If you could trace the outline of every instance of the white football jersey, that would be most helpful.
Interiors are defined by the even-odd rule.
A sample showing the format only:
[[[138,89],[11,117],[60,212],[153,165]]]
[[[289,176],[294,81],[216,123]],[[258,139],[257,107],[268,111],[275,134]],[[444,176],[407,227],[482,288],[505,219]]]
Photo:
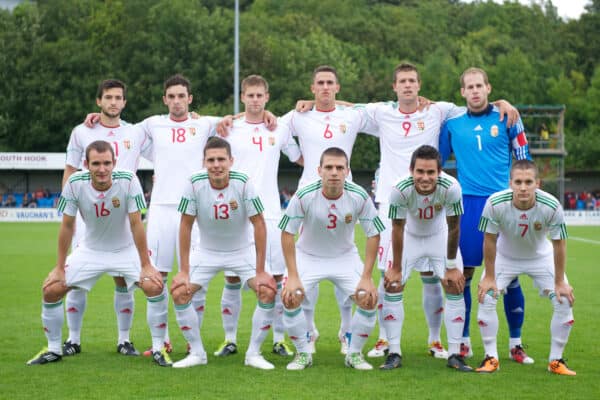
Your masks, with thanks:
[[[200,248],[215,251],[234,251],[249,247],[253,242],[253,227],[248,217],[262,213],[264,209],[262,202],[246,174],[230,170],[228,186],[222,189],[216,189],[211,186],[207,172],[202,171],[192,175],[187,181],[178,209],[179,212],[195,216],[202,240],[197,244]]]
[[[287,124],[293,136],[297,136],[302,154],[304,158],[304,166],[302,175],[299,182],[298,187],[302,187],[320,178],[318,174],[318,168],[323,151],[330,147],[340,147],[351,160],[352,151],[358,132],[369,132],[373,129],[369,125],[369,120],[364,112],[364,108],[351,108],[337,105],[333,111],[323,112],[314,108],[306,112],[291,111],[282,117],[281,123]],[[347,179],[351,180],[351,176]]]
[[[513,205],[513,193],[512,188],[492,194],[487,200],[479,224],[480,231],[499,235],[497,243],[497,252],[503,256],[510,259],[532,260],[550,256],[553,252],[553,248],[548,238],[558,240],[567,238],[567,231],[562,207],[557,199],[551,195],[539,189],[535,193],[536,201],[534,206],[527,210],[520,210]]]
[[[369,118],[376,127],[375,135],[379,137],[381,157],[379,179],[376,192],[376,201],[385,203],[389,198],[392,186],[399,178],[408,174],[412,153],[419,147],[423,145],[430,145],[439,149],[439,136],[441,127],[445,120],[459,113],[462,108],[446,102],[438,102],[431,105],[426,109],[408,114],[402,113],[399,109],[398,102],[388,102],[366,104],[364,107]]]
[[[66,155],[66,164],[79,169],[84,169],[83,162],[85,159],[85,151],[88,145],[93,142],[99,140],[103,140],[111,144],[115,153],[115,157],[117,161],[116,167],[121,170],[128,170],[136,172],[139,164],[139,158],[141,153],[147,145],[147,141],[144,132],[137,127],[121,121],[121,125],[114,127],[105,126],[100,123],[96,124],[90,129],[83,124],[81,124],[74,128],[71,134],[67,148]]]
[[[416,191],[413,176],[406,176],[394,185],[389,200],[389,216],[390,220],[399,219],[406,219],[405,231],[416,236],[428,236],[446,230],[446,216],[463,215],[462,195],[460,185],[454,177],[442,172],[438,178],[435,191],[427,195],[421,195]]]
[[[288,129],[280,124],[275,131],[269,131],[263,123],[251,123],[244,120],[235,120],[229,134],[225,139],[230,143],[234,161],[233,168],[238,171],[244,172],[251,177],[254,185],[259,190],[261,199],[265,207],[265,218],[279,220],[281,213],[277,176],[278,172],[280,153],[282,152],[293,162],[297,161],[301,155],[298,145],[291,136]]]
[[[329,199],[322,193],[322,182],[319,180],[298,190],[292,198],[279,224],[280,229],[292,234],[300,233],[296,246],[303,252],[311,255],[329,258],[340,256],[356,249],[354,241],[354,228],[357,221],[360,223],[367,237],[378,235],[384,228],[383,224],[377,215],[377,211],[367,193],[363,188],[356,184],[346,181],[342,195],[336,199]]]
[[[161,115],[147,118],[139,124],[144,132],[149,142],[143,153],[144,157],[152,161],[154,165],[154,180],[152,192],[152,204],[173,205],[179,204],[186,182],[193,173],[203,168],[203,153],[205,145],[209,137],[215,134],[216,125],[220,119],[216,117],[203,117],[196,119],[188,118],[182,121],[174,121],[167,115]]]
[[[129,214],[140,211],[146,208],[144,197],[140,182],[133,172],[122,170],[114,170],[112,174],[112,185],[107,191],[97,191],[92,185],[90,171],[80,171],[73,174],[63,188],[57,207],[59,211],[70,216],[76,216],[78,209],[85,223],[86,227],[84,239],[78,244],[93,250],[112,252],[121,250],[134,244],[130,229]]]

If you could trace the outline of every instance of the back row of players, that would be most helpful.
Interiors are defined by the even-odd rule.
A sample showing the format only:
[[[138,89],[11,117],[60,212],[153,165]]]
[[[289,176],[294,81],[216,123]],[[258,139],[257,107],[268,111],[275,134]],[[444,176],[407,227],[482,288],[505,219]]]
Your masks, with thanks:
[[[298,353],[287,369],[302,369],[311,364],[311,355],[317,335],[313,320],[316,282],[324,278],[334,279],[342,318],[339,336],[349,367],[371,369],[360,352],[375,322],[375,306],[379,297],[380,339],[370,355],[388,354],[382,370],[401,366],[400,334],[403,320],[402,291],[411,268],[421,272],[423,283],[423,304],[429,327],[430,353],[438,358],[448,358],[448,366],[464,371],[471,370],[463,360],[471,354],[468,331],[470,308],[470,282],[474,267],[480,265],[483,257],[483,234],[476,229],[488,196],[506,187],[512,156],[520,160],[529,158],[526,138],[516,110],[502,100],[497,106],[508,111],[510,122],[487,98],[492,89],[483,70],[470,67],[461,77],[461,93],[467,102],[467,109],[442,102],[419,108],[420,78],[414,65],[401,64],[395,69],[393,87],[399,101],[355,106],[335,104],[340,87],[335,69],[324,65],[314,70],[311,91],[316,95],[307,112],[290,111],[270,131],[264,123],[269,84],[259,76],[250,76],[242,82],[242,100],[247,108],[243,119],[221,121],[231,130],[225,135],[233,150],[204,148],[208,138],[216,133],[217,117],[189,118],[188,108],[192,98],[189,81],[178,74],[166,81],[163,100],[169,109],[169,116],[152,116],[136,126],[126,125],[119,119],[126,102],[124,84],[113,79],[100,84],[96,101],[101,110],[100,123],[91,128],[81,125],[74,130],[67,151],[62,207],[67,216],[84,205],[67,191],[76,181],[96,188],[95,217],[82,215],[87,225],[109,215],[134,196],[110,198],[94,185],[94,173],[74,173],[84,160],[89,169],[90,143],[100,139],[109,142],[121,168],[136,171],[140,154],[154,162],[155,175],[147,233],[149,254],[163,281],[148,267],[131,214],[131,230],[145,271],[140,284],[148,297],[148,319],[152,334],[152,356],[159,365],[170,365],[167,320],[168,293],[165,276],[170,272],[181,226],[180,271],[173,280],[171,291],[176,305],[177,318],[190,347],[189,356],[173,365],[183,367],[207,363],[198,330],[203,313],[207,282],[214,270],[189,280],[189,244],[203,254],[191,268],[221,265],[228,276],[221,302],[227,341],[215,352],[218,356],[236,352],[235,336],[240,306],[240,287],[245,283],[257,290],[259,300],[253,319],[253,332],[245,364],[262,369],[274,368],[259,352],[268,326],[274,325],[274,352],[285,355],[292,353],[284,343],[282,318]],[[43,314],[58,310],[67,287],[78,287],[66,295],[69,338],[61,347],[60,325],[43,322],[50,345],[30,362],[43,363],[81,352],[80,333],[87,292],[93,281],[64,283],[64,241],[68,235],[61,229],[58,264],[45,285]],[[376,197],[382,218],[370,215],[364,190],[344,179],[357,132],[370,133],[380,138],[381,158]],[[431,187],[432,170],[437,177],[431,193],[415,184],[416,177],[393,186],[407,172],[415,173],[414,151],[424,145],[433,146],[434,155],[420,158],[436,161],[438,145],[444,158],[454,151],[462,190],[447,174],[437,179],[441,164],[425,173]],[[138,354],[129,339],[133,308],[131,283],[115,270],[115,305],[119,327],[118,352],[128,355]],[[277,186],[277,169],[280,151],[305,167],[295,196],[281,222]],[[520,336],[524,303],[518,281],[511,279],[504,288],[517,299],[505,302],[511,334],[510,357],[519,363],[533,363],[522,349]],[[255,227],[256,262],[248,262],[248,254],[223,256],[223,251],[234,252],[249,244],[242,236],[227,245],[228,225],[242,209]],[[331,265],[358,266],[352,279],[338,281],[328,275],[304,276],[310,265],[323,272],[323,264],[344,255],[355,259]],[[82,223],[78,222],[76,245],[92,251],[106,251],[104,242],[115,244],[115,236],[103,229],[81,235]],[[359,220],[369,237],[364,265],[356,262],[351,232]],[[184,236],[199,211],[209,212],[213,224],[206,225],[200,239]],[[459,198],[450,206],[429,197],[438,188],[458,187]],[[555,342],[563,345],[551,354],[552,372],[572,373],[563,362],[564,334]],[[450,358],[441,345],[440,333],[443,305],[440,277],[446,292],[446,318]],[[401,191],[413,186],[417,196],[405,205],[389,204],[395,194],[394,187]],[[486,358],[478,370],[490,372],[498,368],[497,354],[486,346]],[[377,254],[382,275],[378,297],[369,274]],[[303,222],[303,229],[297,245],[300,274],[296,273],[293,236]],[[226,161],[233,155],[234,169],[245,173],[227,173],[227,184],[221,187]],[[327,214],[312,216],[303,201],[322,205]],[[403,220],[414,211],[420,213],[404,234]],[[447,239],[448,254],[427,254],[427,249],[440,249]],[[445,209],[448,223],[429,226]],[[324,229],[312,232],[309,227],[325,217]],[[281,283],[287,263],[288,283],[281,297]],[[457,253],[459,222],[464,200],[465,216],[460,223],[460,252]],[[570,328],[570,305],[561,323]],[[266,229],[266,253],[262,251],[261,230]],[[252,190],[247,177],[260,189],[260,200]],[[305,316],[299,316],[304,288],[308,289],[303,304]],[[240,199],[226,192],[238,185]],[[561,286],[557,303],[562,292],[572,300],[572,292]],[[352,318],[350,299],[359,305]],[[88,257],[86,263],[96,263],[103,258]],[[274,280],[263,270],[265,259]],[[129,183],[137,180],[121,171],[114,176],[127,175]],[[257,269],[235,271],[243,264]],[[403,253],[403,236],[411,246]],[[195,173],[203,168],[202,153],[207,173]],[[431,246],[433,232],[439,245]],[[332,251],[332,241],[342,252]],[[426,202],[413,210],[417,200]],[[203,218],[197,221],[202,232]],[[211,176],[210,162],[216,166]],[[325,149],[336,148],[327,156]],[[282,241],[276,223],[283,231]],[[464,276],[460,254],[464,257]],[[205,198],[196,197],[206,190]]]

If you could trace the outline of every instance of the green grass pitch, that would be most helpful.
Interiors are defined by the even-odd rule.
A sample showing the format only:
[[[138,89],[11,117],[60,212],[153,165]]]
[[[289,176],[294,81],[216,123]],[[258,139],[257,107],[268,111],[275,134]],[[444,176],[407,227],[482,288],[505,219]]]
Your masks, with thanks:
[[[90,294],[82,332],[83,353],[52,365],[28,367],[24,363],[46,344],[40,322],[41,302],[41,283],[55,262],[57,224],[24,224],[2,223],[0,227],[0,249],[2,268],[0,297],[1,317],[0,341],[3,357],[0,363],[0,399],[132,399],[136,398],[155,399],[238,398],[255,399],[353,399],[358,398],[473,399],[483,397],[497,399],[529,398],[534,399],[600,399],[599,349],[596,334],[600,328],[599,274],[596,268],[600,253],[600,227],[570,227],[569,232],[567,272],[576,295],[575,324],[565,353],[569,366],[579,374],[575,377],[554,376],[546,371],[549,342],[550,301],[538,296],[529,278],[522,279],[526,297],[526,318],[522,340],[529,346],[527,352],[537,361],[532,365],[519,365],[507,359],[508,337],[501,304],[498,310],[501,323],[498,343],[501,369],[493,375],[462,374],[446,368],[444,360],[437,360],[427,355],[427,331],[421,304],[421,284],[416,273],[411,278],[405,293],[406,318],[402,338],[403,368],[392,371],[355,371],[344,367],[337,340],[339,317],[330,283],[322,284],[317,311],[317,325],[321,334],[312,368],[299,372],[285,371],[287,361],[271,353],[271,337],[264,343],[263,354],[276,365],[275,371],[262,371],[243,366],[243,355],[247,346],[251,316],[255,303],[252,293],[244,293],[244,301],[238,336],[240,353],[226,359],[217,359],[211,355],[223,338],[219,309],[222,276],[215,278],[209,290],[202,334],[209,357],[209,365],[182,370],[160,368],[144,357],[125,357],[116,353],[116,320],[113,308],[112,279],[103,277]],[[138,350],[144,350],[151,342],[145,319],[145,301],[141,291],[136,291],[136,309],[132,338]],[[174,347],[172,358],[177,361],[184,356],[185,342],[177,327],[173,310],[170,305],[170,332]],[[472,320],[471,327],[475,356],[469,363],[474,366],[483,358],[481,342],[476,322]],[[364,242],[362,234],[356,233],[361,253]],[[369,349],[377,339],[375,331],[367,343]],[[382,359],[374,359],[374,365],[378,366]]]

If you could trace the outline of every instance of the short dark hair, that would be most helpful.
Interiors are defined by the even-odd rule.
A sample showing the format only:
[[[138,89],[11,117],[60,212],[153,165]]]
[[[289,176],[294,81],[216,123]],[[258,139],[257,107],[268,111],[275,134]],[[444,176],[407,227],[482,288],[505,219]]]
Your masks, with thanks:
[[[512,164],[510,172],[510,177],[512,180],[513,171],[518,169],[521,170],[532,170],[534,171],[535,179],[539,178],[538,177],[538,170],[537,165],[532,161],[527,159],[523,159],[521,160],[517,160]]]
[[[410,166],[411,171],[414,169],[417,159],[432,160],[437,160],[437,168],[439,172],[441,169],[441,157],[439,151],[435,147],[428,145],[422,145],[414,151],[411,157]]]
[[[98,140],[89,144],[86,148],[85,155],[86,157],[86,161],[89,162],[89,155],[91,151],[92,150],[94,150],[98,153],[103,153],[108,151],[111,153],[113,161],[115,158],[115,154],[111,144],[103,140]]]
[[[320,166],[324,165],[323,164],[324,157],[327,156],[341,157],[345,158],[346,162],[346,166],[349,166],[348,157],[344,150],[338,147],[328,147],[322,154],[320,158]]]
[[[467,69],[461,74],[460,79],[461,88],[465,88],[465,76],[469,74],[481,74],[483,78],[486,85],[490,84],[489,83],[488,75],[487,74],[483,69],[475,67],[471,67]]]
[[[337,70],[334,67],[326,65],[322,65],[317,67],[313,70],[312,78],[314,82],[314,80],[316,76],[319,72],[330,72],[334,74],[335,76],[336,82],[339,82]]]
[[[108,79],[103,81],[99,84],[99,85],[97,89],[97,99],[101,99],[103,95],[104,91],[105,91],[112,88],[121,88],[123,92],[123,99],[126,99],[126,86],[122,81],[115,79]]]
[[[268,83],[262,76],[258,75],[250,75],[248,76],[242,80],[241,85],[241,92],[244,93],[247,87],[252,86],[262,86],[265,88],[265,92],[269,92],[269,87]]]
[[[395,83],[397,78],[397,74],[400,72],[405,72],[412,71],[416,72],[417,75],[417,79],[420,83],[420,75],[416,66],[412,64],[407,62],[405,62],[398,64],[395,68],[393,74],[393,82]]]
[[[181,85],[185,87],[186,87],[188,94],[191,94],[191,84],[189,80],[179,73],[168,78],[164,83],[164,93],[166,94],[167,89],[172,86]]]
[[[219,137],[214,136],[208,139],[203,152],[205,158],[206,154],[206,151],[210,149],[219,149],[223,148],[227,150],[226,151],[229,157],[231,157],[231,147],[229,143],[225,140]]]

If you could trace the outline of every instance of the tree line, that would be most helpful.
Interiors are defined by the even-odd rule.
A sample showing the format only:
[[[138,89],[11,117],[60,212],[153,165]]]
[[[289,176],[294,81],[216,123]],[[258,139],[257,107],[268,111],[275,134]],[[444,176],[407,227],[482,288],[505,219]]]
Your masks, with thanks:
[[[279,115],[291,110],[297,99],[310,98],[311,71],[318,65],[329,64],[338,68],[342,89],[338,98],[354,102],[394,100],[391,84],[393,67],[403,60],[418,65],[422,81],[421,95],[433,100],[445,100],[463,104],[458,77],[466,67],[477,66],[487,70],[493,88],[491,99],[504,98],[515,104],[566,104],[565,128],[568,169],[600,170],[600,0],[590,1],[584,14],[577,20],[562,21],[550,0],[539,0],[529,7],[512,1],[501,5],[488,1],[468,3],[451,0],[240,0],[240,76],[256,73],[263,75],[270,83],[271,100],[267,108]],[[163,79],[179,71],[192,80],[195,110],[204,115],[225,115],[233,111],[233,0],[49,0],[23,3],[11,11],[0,10],[0,151],[64,151],[71,130],[88,112],[95,111],[95,89],[101,80],[112,76],[128,83],[128,103],[122,118],[135,123],[150,115],[167,112],[161,100]],[[376,169],[379,158],[377,140],[360,134],[351,165],[356,169]]]

